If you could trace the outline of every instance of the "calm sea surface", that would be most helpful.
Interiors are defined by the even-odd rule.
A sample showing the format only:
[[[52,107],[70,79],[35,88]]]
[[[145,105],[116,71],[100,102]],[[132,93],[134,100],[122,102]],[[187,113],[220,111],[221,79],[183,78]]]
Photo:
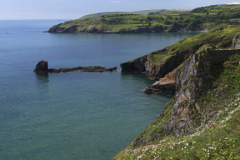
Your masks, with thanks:
[[[57,34],[43,33],[53,25],[63,22],[56,20],[24,20],[20,21],[0,21],[0,160],[7,160],[105,160],[111,159],[117,153],[123,149],[141,133],[149,123],[153,121],[162,110],[164,106],[173,96],[168,94],[160,94],[146,95],[141,91],[146,87],[154,82],[139,74],[121,74],[119,64],[126,61],[131,60],[174,43],[180,39],[191,36],[197,33],[171,33],[137,34]],[[48,60],[50,68],[85,66],[97,65],[107,67],[118,67],[118,71],[101,73],[87,73],[75,72],[41,75],[35,74],[33,70],[39,60]]]

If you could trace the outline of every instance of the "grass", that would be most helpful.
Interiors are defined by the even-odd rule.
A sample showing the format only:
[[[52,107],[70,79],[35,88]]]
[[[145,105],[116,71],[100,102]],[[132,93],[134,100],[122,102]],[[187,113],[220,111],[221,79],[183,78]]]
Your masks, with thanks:
[[[159,15],[174,14],[181,14],[190,12],[190,10],[169,10],[161,9],[159,10],[144,10],[140,11],[126,12],[102,12],[93,14],[89,14],[82,17],[81,18],[81,19],[88,18],[94,18],[99,17],[103,15],[118,14],[134,14],[147,15],[151,14],[152,15]]]
[[[240,27],[225,26],[222,26],[215,28],[206,33],[201,33],[194,36],[190,37],[189,38],[180,40],[176,43],[161,50],[150,53],[149,54],[150,59],[149,59],[153,65],[159,66],[164,65],[166,61],[171,59],[171,57],[181,53],[186,53],[186,56],[193,54],[202,46],[205,44],[211,44],[215,45],[218,49],[230,48],[232,43],[233,38],[236,33],[240,32]]]
[[[76,20],[65,22],[58,27],[63,31],[68,32],[98,32],[102,33],[105,31],[113,33],[120,33],[127,30],[132,32],[136,32],[140,29],[147,29],[143,32],[163,32],[190,31],[198,31],[212,28],[223,24],[238,25],[240,24],[239,16],[240,12],[240,8],[239,5],[232,6],[230,5],[220,5],[193,9],[191,12],[182,10],[151,10],[131,12],[111,12],[99,13],[88,16]],[[70,28],[77,25],[76,29],[72,29]],[[93,16],[95,18],[89,18]]]
[[[215,65],[210,74],[215,77],[213,88],[208,91],[211,93],[216,92],[214,93],[222,92],[221,97],[214,97],[209,94],[204,94],[198,98],[197,103],[206,108],[214,109],[218,111],[217,115],[212,120],[208,121],[196,128],[193,134],[187,136],[181,135],[177,136],[173,134],[167,137],[163,134],[158,140],[155,140],[137,148],[132,148],[133,142],[121,152],[116,155],[113,159],[115,160],[120,159],[147,160],[151,159],[158,160],[168,159],[181,160],[205,160],[212,159],[216,160],[233,159],[240,159],[240,92],[239,94],[240,86],[240,68],[239,63],[240,59],[240,55],[234,55],[224,62]],[[143,140],[150,135],[155,128],[160,127],[162,123],[167,123],[168,121],[171,110],[171,106],[172,100],[166,106],[164,112],[153,122],[149,125],[139,138]]]

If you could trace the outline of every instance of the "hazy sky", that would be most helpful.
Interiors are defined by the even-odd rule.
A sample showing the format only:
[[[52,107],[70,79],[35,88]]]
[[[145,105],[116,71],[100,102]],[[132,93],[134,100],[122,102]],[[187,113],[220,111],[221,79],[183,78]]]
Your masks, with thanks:
[[[224,0],[163,0],[0,0],[0,19],[75,19],[79,18],[84,15],[92,13],[102,12],[123,11],[136,11],[140,10],[163,9],[192,9],[198,7],[219,4],[229,4],[231,3],[240,4],[240,2]]]

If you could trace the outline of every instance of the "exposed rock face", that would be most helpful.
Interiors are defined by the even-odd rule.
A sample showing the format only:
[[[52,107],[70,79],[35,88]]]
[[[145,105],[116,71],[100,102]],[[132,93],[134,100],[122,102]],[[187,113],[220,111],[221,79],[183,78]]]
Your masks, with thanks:
[[[158,80],[163,77],[167,74],[172,71],[185,61],[188,56],[185,56],[192,53],[184,52],[179,52],[179,53],[174,56],[173,56],[166,60],[166,62],[160,65],[153,64],[149,59],[145,64],[146,70],[146,75],[148,78]],[[150,59],[150,57],[147,58]],[[147,55],[150,56],[152,55]]]
[[[147,77],[151,79],[158,80],[163,77],[167,74],[172,71],[180,65],[186,58],[186,53],[184,52],[180,52],[180,53],[167,59],[166,62],[160,65],[156,65],[152,63],[149,59],[151,58],[151,55],[146,55],[144,56],[131,61],[126,62],[121,64],[122,72],[136,72],[145,73]]]
[[[211,90],[215,88],[216,77],[213,76],[212,73],[213,66],[222,62],[228,58],[228,56],[235,54],[240,54],[239,50],[215,50],[215,47],[209,45],[205,45],[198,50],[195,54],[191,56],[181,65],[176,69],[157,82],[154,86],[150,86],[149,90],[152,92],[162,90],[159,86],[163,85],[168,83],[173,84],[173,80],[175,79],[175,95],[173,99],[166,105],[164,110],[151,125],[148,126],[143,133],[139,135],[133,143],[132,150],[142,145],[146,145],[151,144],[155,141],[157,141],[165,136],[173,134],[178,135],[187,135],[192,134],[196,127],[203,125],[211,119],[218,113],[218,109],[213,107],[207,108],[204,102],[198,98],[204,95],[210,95],[216,97],[221,100],[224,95],[225,91],[221,89],[213,92]],[[239,62],[231,62],[235,65],[239,65]],[[222,65],[227,69],[228,64]]]
[[[120,64],[121,68],[122,68],[122,72],[138,72],[142,73],[146,71],[145,63],[146,63],[148,59],[147,60],[147,55],[146,54],[145,56],[138,58],[134,60],[130,61]]]
[[[232,41],[232,48],[239,49],[240,49],[240,33],[239,33],[235,35]]]
[[[174,69],[174,71],[167,74],[164,78],[160,78],[160,80],[155,82],[154,84],[148,87],[143,91],[146,93],[151,93],[164,92],[175,93],[175,76],[176,72]]]
[[[48,63],[49,62],[41,60],[43,61],[38,62],[38,64],[37,64],[35,69],[34,72],[39,73],[56,73],[65,72],[63,73],[73,71],[92,72],[104,72],[117,70],[117,67],[109,68],[108,68],[97,66],[81,67],[82,66],[71,68],[63,68],[57,69],[51,68],[53,69],[48,69]]]
[[[212,46],[204,46],[197,51],[197,53],[192,56],[190,60],[188,60],[183,63],[182,70],[177,72],[175,81],[176,85],[176,94],[172,108],[171,115],[168,123],[167,123],[164,128],[166,136],[172,132],[178,135],[184,134],[190,134],[195,130],[194,124],[191,113],[192,110],[197,109],[200,114],[205,115],[209,118],[208,120],[213,117],[217,113],[211,113],[208,111],[201,111],[200,106],[196,103],[199,96],[208,91],[208,90],[212,85],[213,80],[214,82],[214,77],[211,76],[210,72],[213,66],[214,62],[215,52],[215,48]]]
[[[39,73],[48,73],[48,62],[46,61],[41,60],[41,61],[37,63],[39,64],[37,64],[35,69],[34,72]]]
[[[175,85],[175,76],[178,71],[179,71],[182,66],[179,66],[171,72],[167,74],[164,78],[160,78],[160,80],[156,82],[152,85],[151,85],[144,90],[145,93],[152,93],[163,92],[167,92],[174,93],[176,88]],[[234,55],[240,53],[240,51],[238,50],[216,50],[214,53],[214,58],[212,60],[213,63],[215,64],[223,61],[228,59],[229,56]],[[160,73],[159,70],[158,72]]]

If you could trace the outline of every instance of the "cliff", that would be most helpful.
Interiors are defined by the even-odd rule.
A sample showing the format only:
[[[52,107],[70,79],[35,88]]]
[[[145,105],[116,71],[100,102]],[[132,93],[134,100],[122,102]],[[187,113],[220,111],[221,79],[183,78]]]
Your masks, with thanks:
[[[237,50],[238,34],[235,32],[233,36],[227,38],[232,42],[228,46],[227,50],[220,47],[223,40],[219,41],[215,45],[211,44],[204,45],[198,48],[195,53],[191,54],[173,71],[168,74],[157,83],[162,83],[167,82],[171,83],[174,78],[175,95],[171,101],[166,105],[162,113],[125,149],[116,155],[113,159],[214,159],[221,158],[219,159],[234,158],[239,159],[240,139],[240,124],[240,96],[239,92],[240,86],[240,50]],[[224,30],[231,34],[233,29],[225,28]],[[205,33],[210,35],[212,33]],[[231,50],[229,46],[233,48]]]
[[[187,59],[192,55],[202,46],[206,44],[211,44],[215,46],[219,51],[224,50],[227,48],[239,48],[239,33],[240,27],[224,26],[226,27],[221,27],[215,28],[206,33],[201,33],[197,35],[187,38],[180,40],[176,43],[170,46],[164,48],[158,51],[153,52],[141,57],[131,61],[125,62],[120,65],[122,68],[122,72],[137,72],[144,73],[149,79],[153,79],[159,81],[160,78],[165,78],[164,82],[158,82],[153,85],[151,90],[150,87],[147,92],[156,92],[162,90],[156,88],[165,88],[165,84],[168,84],[166,80],[170,81],[172,78],[172,82],[175,78],[174,74],[176,73],[176,69]],[[173,88],[171,92],[175,92]],[[157,85],[159,84],[164,84],[164,85]],[[163,77],[167,75],[167,77]]]

